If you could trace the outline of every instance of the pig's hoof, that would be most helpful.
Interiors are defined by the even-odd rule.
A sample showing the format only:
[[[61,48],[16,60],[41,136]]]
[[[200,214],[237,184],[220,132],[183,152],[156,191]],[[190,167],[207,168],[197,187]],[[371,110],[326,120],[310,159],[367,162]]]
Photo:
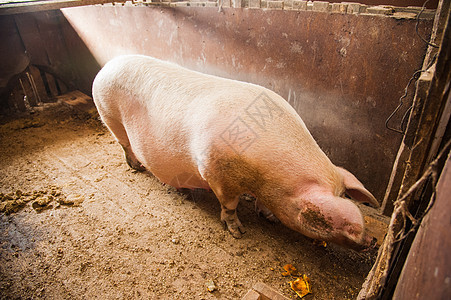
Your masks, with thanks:
[[[243,226],[242,225],[238,226],[237,224],[230,224],[230,225],[226,222],[224,222],[224,224],[226,228],[231,234],[234,238],[238,239],[242,238],[242,234],[243,234],[246,232]]]
[[[127,163],[129,166],[130,167],[135,170],[140,172],[144,172],[146,170],[144,166],[141,163],[137,162],[136,163],[131,160],[127,159]]]
[[[130,167],[135,170],[142,172],[146,170],[144,166],[140,163],[133,153],[130,147],[125,147],[121,145],[123,148],[125,155],[126,161],[129,166]]]
[[[223,209],[221,213],[221,219],[224,223],[226,229],[231,233],[233,237],[238,239],[242,237],[242,236],[245,232],[244,228],[237,216],[236,211],[235,209],[231,210]]]
[[[269,222],[274,223],[278,223],[280,222],[278,218],[271,213],[272,214],[267,215],[261,214],[259,214],[266,218]]]

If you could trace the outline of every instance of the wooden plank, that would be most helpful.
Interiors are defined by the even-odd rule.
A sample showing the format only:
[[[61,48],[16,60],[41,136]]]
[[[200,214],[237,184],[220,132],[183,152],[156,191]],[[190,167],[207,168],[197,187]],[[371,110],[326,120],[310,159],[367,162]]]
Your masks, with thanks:
[[[424,102],[426,101],[428,89],[430,85],[432,76],[429,72],[426,77],[424,74],[418,79],[413,106],[409,119],[406,132],[404,136],[395,161],[385,196],[382,205],[382,211],[384,215],[390,215],[393,211],[393,203],[407,190],[399,188],[401,187],[406,176],[406,170],[410,167],[411,163],[410,157],[412,154],[412,149],[415,147],[414,142],[420,118],[423,110]]]
[[[57,83],[60,91],[62,95],[63,94],[64,94],[68,92],[68,88],[64,82],[58,79],[57,78]]]
[[[15,103],[14,94],[12,90],[11,90],[7,96],[7,107],[0,107],[0,110],[5,111],[5,110],[9,112],[9,113],[13,113],[17,111],[17,108]]]
[[[446,26],[448,15],[446,12],[450,10],[451,1],[439,1],[437,6],[436,13],[434,21],[434,26],[432,31],[431,40],[430,40],[433,44],[438,45],[442,39],[444,30]],[[439,48],[432,47],[428,47],[423,66],[424,68],[429,64],[432,59],[438,52]]]
[[[259,293],[254,290],[250,289],[241,300],[262,300],[262,298]]]
[[[60,100],[64,103],[72,108],[92,115],[96,114],[97,110],[91,97],[81,92],[81,91],[76,90],[71,92],[70,92],[60,96],[57,98]]]
[[[21,87],[20,86],[19,82],[17,80],[17,84],[13,89],[12,94],[12,98],[15,104],[16,111],[17,110],[23,112],[27,110],[27,109],[24,102],[24,96],[25,96]]]
[[[451,236],[449,233],[449,222],[451,219],[451,160],[449,156],[437,186],[437,193],[435,203],[428,215],[424,218],[417,234],[411,248],[394,293],[393,299],[448,299],[451,294],[451,285],[449,282],[451,266]]]
[[[68,7],[82,6],[89,5],[109,3],[116,2],[126,2],[124,1],[98,0],[53,0],[51,1],[38,1],[26,3],[5,4],[0,6],[0,15],[9,15],[25,13],[42,11],[51,10],[55,10]]]
[[[374,238],[377,240],[376,245],[380,247],[382,245],[383,241],[388,229],[388,226],[389,220],[385,221],[381,221],[371,216],[364,216],[365,226],[368,235]]]
[[[262,282],[257,282],[253,287],[253,289],[261,295],[262,300],[288,300],[288,298],[284,296],[269,286]]]
[[[47,54],[49,62],[49,67],[53,70],[66,69],[70,67],[68,64],[69,60],[69,56],[68,51],[63,40],[60,28],[60,18],[62,15],[60,11],[48,11],[44,12],[41,12],[34,14],[36,19],[36,25],[39,31],[42,40],[44,45],[45,51]]]
[[[41,102],[47,102],[48,98],[47,92],[45,86],[43,79],[42,79],[40,70],[36,67],[30,64],[29,69],[29,74],[39,96],[40,103]]]
[[[72,69],[74,72],[72,77],[66,76],[60,76],[69,86],[69,90],[74,90],[73,86],[85,93],[90,94],[92,89],[92,83],[96,74],[97,74],[101,67],[85,43],[71,25],[66,18],[61,18],[60,30],[61,30],[66,46],[73,61],[78,63],[71,63]]]
[[[14,112],[18,110],[16,103],[15,95],[12,94],[13,87],[19,84],[18,79],[19,75],[26,69],[30,62],[24,47],[13,16],[5,16],[0,18],[0,57],[3,59],[0,59],[0,93],[4,96],[6,101],[0,105],[6,107],[1,107],[0,109],[5,109]],[[23,105],[23,100],[21,100],[21,101]]]
[[[19,31],[22,41],[28,54],[31,59],[31,64],[39,65],[48,66],[50,63],[48,59],[44,44],[37,26],[37,23],[34,15],[18,15],[14,16],[15,22]]]
[[[381,207],[381,211],[384,215],[389,216],[392,214],[394,207],[394,202],[397,198],[399,193],[399,188],[402,182],[406,166],[410,153],[404,143],[402,142],[398,151],[398,153],[394,163],[388,185],[387,186],[386,191]]]
[[[424,171],[429,157],[436,156],[430,149],[442,113],[447,99],[447,91],[451,76],[449,71],[451,67],[451,24],[449,6],[444,10],[442,5],[443,11],[439,12],[447,15],[447,20],[439,53],[436,61],[435,74],[433,74],[429,89],[424,99],[414,104],[413,113],[418,113],[418,118],[409,124],[406,136],[403,141],[406,145],[411,145],[410,154],[406,162],[406,167],[402,184],[400,190],[399,197],[416,182]],[[396,215],[392,215],[391,233],[390,238],[386,238],[380,250],[375,264],[369,273],[364,283],[357,299],[392,299],[393,290],[396,286],[406,258],[403,251],[410,246],[409,241],[412,235],[408,235],[404,241],[396,243],[394,237],[403,227],[403,218],[399,209],[406,208],[411,212],[415,212],[419,202],[424,205],[424,201],[430,199],[418,197],[418,190],[402,198],[404,205],[399,207]],[[417,283],[417,278],[413,277],[406,279]],[[396,297],[400,299],[413,299],[408,297]],[[433,255],[429,256],[425,259],[434,259]],[[440,0],[442,4],[449,1]],[[434,277],[433,273],[427,275]],[[422,267],[417,270],[423,271]],[[449,219],[445,222],[449,224]],[[390,274],[389,278],[385,274]]]
[[[451,22],[448,17],[448,22],[435,68],[435,73],[425,73],[421,76],[431,80],[430,86],[424,99],[420,105],[421,109],[421,113],[418,119],[415,133],[412,138],[410,144],[412,149],[409,160],[410,164],[407,164],[406,170],[400,190],[400,196],[404,194],[423,173],[429,157],[437,154],[430,153],[431,147],[435,133],[447,100],[445,90],[451,79],[451,74],[449,71],[451,67]],[[412,197],[407,199],[407,207],[411,208]]]
[[[30,82],[26,74],[27,73],[22,73],[19,79],[20,84],[27,98],[27,101],[30,106],[34,107],[38,105],[38,101],[34,91]]]
[[[405,136],[397,155],[397,158],[394,164],[391,176],[382,205],[382,212],[386,215],[390,215],[393,210],[393,203],[415,180],[419,173],[416,174],[410,170],[411,164],[414,163],[418,166],[417,162],[411,158],[413,148],[416,148],[415,139],[420,126],[420,119],[422,116],[425,105],[430,105],[425,102],[432,77],[422,76],[419,80],[413,106]],[[438,7],[434,24],[433,32],[431,38],[434,43],[439,43],[443,36],[449,14],[450,1],[440,1]],[[438,52],[438,48],[429,47],[423,65],[423,69],[428,66],[433,56]],[[424,155],[430,157],[430,155],[424,153],[420,155]],[[404,187],[400,187],[403,183]],[[420,166],[419,171],[422,171]]]
[[[50,96],[53,97],[53,98],[58,96],[59,94],[56,84],[56,82],[54,76],[48,73],[45,73],[46,79],[50,93]]]

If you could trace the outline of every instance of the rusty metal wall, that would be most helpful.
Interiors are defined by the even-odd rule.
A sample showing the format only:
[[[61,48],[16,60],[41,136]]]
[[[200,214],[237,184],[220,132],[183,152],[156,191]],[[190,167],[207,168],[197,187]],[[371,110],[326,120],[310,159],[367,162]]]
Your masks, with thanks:
[[[89,91],[92,80],[99,68],[108,60],[119,54],[140,53],[175,62],[192,69],[216,75],[260,84],[275,91],[285,98],[299,113],[322,148],[336,164],[345,167],[355,174],[381,200],[384,194],[391,168],[400,143],[400,136],[385,129],[384,122],[396,106],[406,84],[415,69],[420,68],[426,47],[415,34],[415,20],[363,15],[346,15],[305,11],[293,11],[250,9],[224,9],[200,7],[173,8],[165,7],[130,7],[117,6],[89,6],[63,9],[64,19],[59,11],[22,15],[32,16],[39,22],[59,19],[58,26],[48,27],[45,35],[41,35],[41,46],[54,57],[54,62],[47,62],[51,69],[82,91]],[[420,20],[419,31],[426,37],[432,28],[432,20]],[[51,43],[63,43],[60,53],[51,49]],[[39,53],[30,58],[39,57]]]

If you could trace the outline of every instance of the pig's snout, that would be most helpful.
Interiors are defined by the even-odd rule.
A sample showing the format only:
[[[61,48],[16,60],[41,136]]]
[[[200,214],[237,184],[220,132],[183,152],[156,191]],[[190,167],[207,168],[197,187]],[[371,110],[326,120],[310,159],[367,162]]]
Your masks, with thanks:
[[[356,241],[355,239],[346,239],[345,241],[339,242],[337,243],[350,248],[356,251],[361,252],[365,252],[375,248],[377,243],[377,239],[366,234],[365,233],[363,237],[360,241]]]
[[[304,197],[303,206],[298,217],[299,222],[298,231],[312,238],[319,239],[332,242],[345,247],[358,251],[364,251],[372,248],[376,245],[377,240],[367,234],[363,218],[358,207],[349,200],[338,197],[321,194],[316,194],[315,197],[311,197],[309,202],[305,201],[308,197]]]
[[[374,237],[368,236],[368,234],[365,238],[365,242],[361,251],[367,251],[376,248],[377,243],[377,239]]]

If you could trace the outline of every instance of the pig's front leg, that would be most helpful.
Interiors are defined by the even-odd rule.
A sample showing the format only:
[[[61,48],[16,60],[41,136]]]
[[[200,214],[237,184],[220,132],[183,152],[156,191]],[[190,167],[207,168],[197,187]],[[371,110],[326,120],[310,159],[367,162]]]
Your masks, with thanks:
[[[233,237],[237,238],[241,238],[242,236],[245,232],[244,228],[239,219],[236,210],[239,200],[238,196],[236,201],[229,202],[228,201],[227,206],[222,204],[223,201],[220,200],[221,204],[221,221],[224,222],[225,226],[232,235]]]
[[[200,170],[200,174],[204,177],[215,194],[221,205],[221,220],[234,238],[241,238],[243,233],[245,233],[244,228],[239,219],[236,211],[242,192],[240,192],[241,187],[239,182],[242,182],[238,169],[231,159],[225,160],[215,159],[213,164],[206,163],[204,164],[210,168],[206,168],[207,172],[203,173],[203,170]]]
[[[128,135],[122,122],[111,116],[111,112],[107,110],[103,113],[102,119],[106,125],[115,137],[118,142],[122,147],[124,151],[127,164],[132,168],[141,171],[145,171],[145,167],[139,162],[132,150]]]
[[[134,169],[138,171],[142,172],[146,170],[145,168],[138,160],[135,156],[132,150],[130,145],[128,146],[127,147],[121,144],[122,147],[125,153],[126,161],[129,166]]]

